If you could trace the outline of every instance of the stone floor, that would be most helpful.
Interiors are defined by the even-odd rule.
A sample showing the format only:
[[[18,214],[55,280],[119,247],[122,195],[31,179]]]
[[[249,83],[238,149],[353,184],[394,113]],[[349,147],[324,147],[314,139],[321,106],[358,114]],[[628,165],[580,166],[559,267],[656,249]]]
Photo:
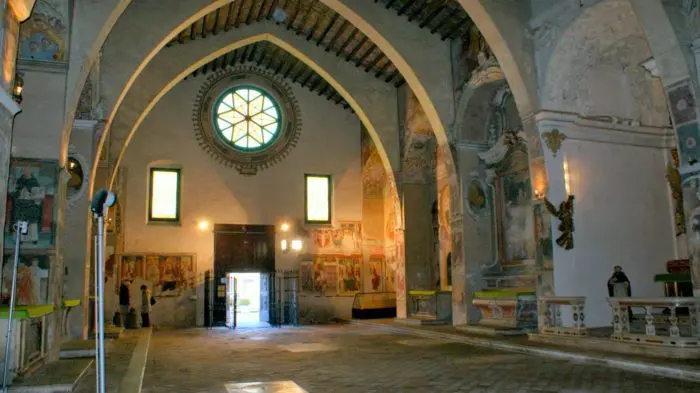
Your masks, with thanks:
[[[397,334],[363,326],[337,325],[320,327],[225,330],[209,330],[199,329],[157,332],[153,334],[143,383],[143,393],[213,393],[281,391],[318,393],[423,392],[496,392],[500,393],[539,392],[579,393],[588,392],[700,392],[700,384],[653,377],[596,366],[506,352]],[[256,382],[276,382],[281,386],[293,380],[301,389],[294,390],[235,389],[236,384]]]
[[[105,354],[106,359],[105,364],[105,370],[107,377],[105,381],[107,393],[119,393],[119,387],[122,379],[127,370],[134,350],[140,337],[141,332],[137,330],[125,331],[121,338],[110,344]],[[96,380],[94,365],[88,371],[75,388],[74,393],[94,393]]]

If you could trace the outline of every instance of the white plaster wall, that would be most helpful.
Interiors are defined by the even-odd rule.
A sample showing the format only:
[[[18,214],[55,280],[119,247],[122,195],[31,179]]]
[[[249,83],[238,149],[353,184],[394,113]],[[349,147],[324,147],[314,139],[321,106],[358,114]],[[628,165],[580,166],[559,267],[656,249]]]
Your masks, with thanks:
[[[664,296],[662,285],[653,282],[653,275],[665,272],[665,262],[675,257],[672,217],[669,202],[668,186],[666,182],[664,151],[659,149],[582,141],[567,140],[563,146],[563,152],[568,161],[571,178],[571,192],[575,195],[574,240],[574,250],[566,251],[555,245],[554,250],[554,273],[556,296],[586,296],[586,322],[589,327],[610,326],[612,316],[607,301],[607,282],[615,265],[621,265],[631,281],[632,297]],[[550,197],[556,206],[563,196],[550,193]],[[555,225],[553,229],[555,238],[560,235]]]
[[[23,69],[25,73],[24,79],[22,111],[15,118],[13,142],[13,157],[58,159],[60,151],[56,147],[60,145],[62,124],[63,124],[66,74],[62,73],[43,72]]]
[[[197,253],[198,275],[213,267],[213,233],[197,229],[197,222],[203,219],[222,224],[263,224],[274,225],[279,217],[303,220],[304,204],[304,173],[328,173],[334,177],[334,220],[361,220],[361,189],[360,122],[355,115],[304,89],[294,85],[293,90],[301,108],[303,127],[299,143],[282,162],[251,177],[245,177],[215,162],[196,142],[191,116],[194,99],[204,79],[200,78],[182,82],[166,95],[144,121],[128,148],[122,163],[127,169],[127,192],[124,216],[125,240],[125,252],[166,252]],[[160,160],[175,161],[182,167],[182,226],[147,225],[148,164]],[[182,326],[182,320],[195,321],[195,303],[197,324],[203,324],[203,289],[200,284],[196,303],[186,296],[179,298],[161,298],[153,310],[154,324]],[[283,255],[277,250],[277,268],[294,268],[297,262],[292,254]],[[339,312],[347,308],[348,314],[352,302],[338,297]],[[134,287],[141,286],[136,281]]]

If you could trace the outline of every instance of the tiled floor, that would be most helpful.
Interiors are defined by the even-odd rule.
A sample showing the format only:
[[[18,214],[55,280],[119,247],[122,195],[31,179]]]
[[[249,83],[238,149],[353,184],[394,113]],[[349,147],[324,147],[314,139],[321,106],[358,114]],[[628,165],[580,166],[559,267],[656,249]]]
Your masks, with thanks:
[[[323,327],[255,329],[234,331],[201,329],[155,332],[152,338],[143,386],[143,393],[229,393],[234,385],[243,383],[292,381],[310,393],[433,392],[559,392],[563,393],[604,392],[700,392],[700,384],[653,377],[596,366],[442,342],[389,333],[381,330],[359,326],[340,325]],[[261,386],[248,385],[252,389],[243,392],[274,392]]]

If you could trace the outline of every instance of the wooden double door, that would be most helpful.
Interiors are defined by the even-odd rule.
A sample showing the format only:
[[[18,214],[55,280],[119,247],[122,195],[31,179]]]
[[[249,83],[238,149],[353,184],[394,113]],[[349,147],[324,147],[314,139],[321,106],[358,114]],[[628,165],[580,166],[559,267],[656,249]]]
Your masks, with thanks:
[[[275,239],[274,226],[266,225],[250,225],[216,224],[214,228],[214,265],[212,281],[207,287],[212,289],[212,293],[207,297],[209,306],[205,306],[205,325],[210,326],[227,326],[227,313],[230,314],[230,299],[232,282],[228,273],[260,273],[260,322],[270,322],[272,309],[270,301],[273,288],[272,279],[275,268]]]

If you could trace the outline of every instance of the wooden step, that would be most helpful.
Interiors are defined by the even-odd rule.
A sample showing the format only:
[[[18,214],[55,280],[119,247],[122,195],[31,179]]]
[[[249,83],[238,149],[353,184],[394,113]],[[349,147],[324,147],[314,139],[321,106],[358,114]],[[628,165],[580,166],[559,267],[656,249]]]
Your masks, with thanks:
[[[72,340],[66,342],[61,345],[60,352],[60,359],[85,358],[94,358],[95,354],[95,340]]]
[[[30,375],[18,377],[14,380],[9,390],[12,393],[71,393],[80,380],[86,373],[94,361],[91,359],[85,359],[77,358],[75,359],[62,359],[57,361],[46,363]]]

